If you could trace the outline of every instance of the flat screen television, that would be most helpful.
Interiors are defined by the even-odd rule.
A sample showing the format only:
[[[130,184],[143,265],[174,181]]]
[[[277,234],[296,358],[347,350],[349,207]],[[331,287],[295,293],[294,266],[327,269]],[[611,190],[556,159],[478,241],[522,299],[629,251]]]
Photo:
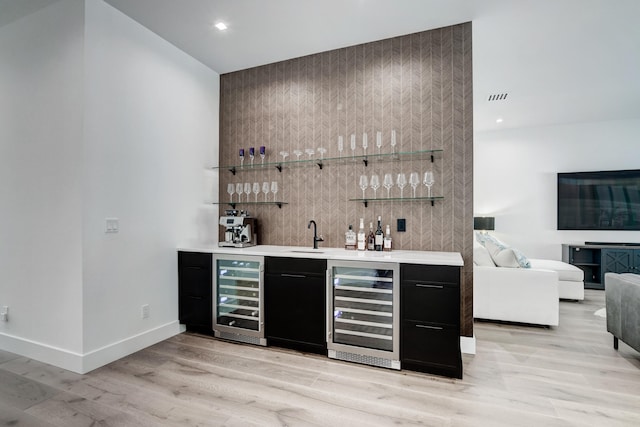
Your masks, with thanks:
[[[621,170],[619,171],[581,172],[571,173],[558,173],[557,204],[557,224],[558,230],[640,230],[640,170]]]

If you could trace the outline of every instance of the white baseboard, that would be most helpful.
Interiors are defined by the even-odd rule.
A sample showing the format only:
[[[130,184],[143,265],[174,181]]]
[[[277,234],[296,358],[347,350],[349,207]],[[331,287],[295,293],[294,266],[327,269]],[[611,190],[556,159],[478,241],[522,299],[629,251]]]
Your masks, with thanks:
[[[460,342],[461,352],[465,354],[470,354],[475,355],[476,353],[476,341],[475,334],[473,337],[469,337],[463,336],[460,337]]]
[[[184,331],[184,325],[180,325],[176,320],[89,352],[82,354],[15,336],[0,333],[0,349],[78,373],[83,374],[133,353]]]

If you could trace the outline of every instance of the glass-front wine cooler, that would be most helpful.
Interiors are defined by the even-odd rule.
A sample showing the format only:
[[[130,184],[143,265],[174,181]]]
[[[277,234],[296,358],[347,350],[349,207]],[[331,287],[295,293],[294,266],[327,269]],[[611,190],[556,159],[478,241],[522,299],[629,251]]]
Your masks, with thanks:
[[[400,370],[399,349],[399,269],[398,264],[342,261],[329,261],[327,277],[327,304],[329,311],[327,328],[329,332],[327,345],[329,357],[342,360]]]
[[[242,342],[261,345],[267,345],[264,333],[263,287],[264,279],[264,258],[255,256],[234,256],[226,255],[214,255],[213,261],[215,268],[213,303],[214,312],[213,317],[213,329],[216,337]]]

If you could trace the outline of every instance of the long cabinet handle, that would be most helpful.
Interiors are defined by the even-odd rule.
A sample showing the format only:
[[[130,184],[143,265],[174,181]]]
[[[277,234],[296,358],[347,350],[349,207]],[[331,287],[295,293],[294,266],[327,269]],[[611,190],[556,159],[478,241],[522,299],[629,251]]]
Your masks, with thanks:
[[[425,325],[417,324],[416,327],[421,328],[428,329],[439,330],[443,330],[443,328],[441,327]]]
[[[284,273],[279,274],[283,277],[300,278],[306,278],[306,276],[304,275],[292,274]]]
[[[426,288],[430,288],[443,289],[444,287],[443,285],[439,285],[423,284],[417,284],[414,286],[419,287]]]

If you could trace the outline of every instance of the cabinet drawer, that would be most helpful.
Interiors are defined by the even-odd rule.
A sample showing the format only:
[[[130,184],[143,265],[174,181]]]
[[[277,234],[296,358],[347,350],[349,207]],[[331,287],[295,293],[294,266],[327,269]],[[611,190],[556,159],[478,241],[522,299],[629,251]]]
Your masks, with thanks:
[[[178,253],[178,259],[179,267],[188,267],[211,268],[212,255],[208,253],[190,252],[182,252],[182,251]]]
[[[457,284],[459,287],[460,281],[460,277],[461,271],[460,267],[452,266],[422,265],[410,264],[401,264],[400,275],[401,281],[417,281],[419,282]]]
[[[212,264],[211,254],[198,253],[180,252],[178,259],[179,289],[181,295],[185,295],[194,296],[207,299],[211,302]]]
[[[189,327],[193,326],[198,327],[202,327],[211,333],[212,325],[212,304],[211,299],[191,296],[181,296],[179,303],[179,319],[180,323],[185,324]]]
[[[401,356],[402,366],[415,369],[419,366],[425,367],[424,371],[431,372],[436,372],[440,370],[450,370],[454,372],[460,371],[461,377],[461,361],[459,328],[455,327],[419,322],[406,321],[402,321]],[[430,366],[433,370],[427,369]]]
[[[460,308],[459,287],[451,284],[439,284],[411,281],[404,281],[401,286],[401,319],[408,320],[459,325],[460,319]]]
[[[270,274],[297,274],[306,276],[311,275],[320,276],[324,277],[326,273],[327,264],[325,259],[288,258],[284,257],[267,257],[265,260],[265,273]]]

